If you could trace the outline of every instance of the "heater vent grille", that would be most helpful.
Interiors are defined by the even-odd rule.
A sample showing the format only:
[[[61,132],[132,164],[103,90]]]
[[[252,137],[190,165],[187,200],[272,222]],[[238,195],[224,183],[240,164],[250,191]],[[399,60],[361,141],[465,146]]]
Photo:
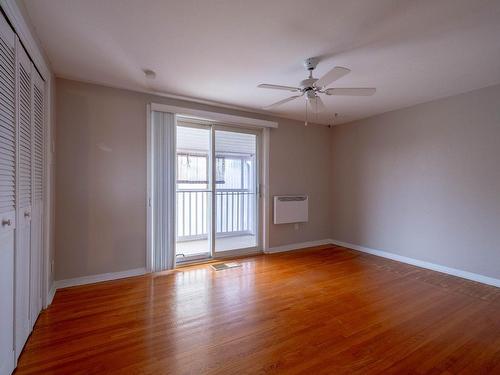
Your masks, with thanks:
[[[222,263],[212,264],[211,266],[214,270],[219,271],[234,268],[241,267],[241,264],[232,262],[233,263]]]

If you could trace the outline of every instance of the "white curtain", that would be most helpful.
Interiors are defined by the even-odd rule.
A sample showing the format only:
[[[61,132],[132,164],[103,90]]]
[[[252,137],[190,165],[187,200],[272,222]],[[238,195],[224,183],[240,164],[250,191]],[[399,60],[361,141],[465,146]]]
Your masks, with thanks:
[[[152,111],[151,116],[151,202],[152,258],[151,267],[153,272],[159,271],[173,269],[175,265],[175,177],[176,143],[176,125],[175,114],[166,112]]]

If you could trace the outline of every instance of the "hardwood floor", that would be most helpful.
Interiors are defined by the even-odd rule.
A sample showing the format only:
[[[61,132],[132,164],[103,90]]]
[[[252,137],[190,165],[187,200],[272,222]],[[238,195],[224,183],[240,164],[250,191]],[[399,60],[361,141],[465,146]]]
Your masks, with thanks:
[[[329,246],[312,250],[240,259],[243,267],[216,272],[207,265],[199,265],[170,272],[59,290],[51,307],[42,313],[20,359],[17,374],[251,374],[277,373],[298,374],[341,374],[345,373],[376,374],[457,374],[500,374],[500,289],[334,246]]]

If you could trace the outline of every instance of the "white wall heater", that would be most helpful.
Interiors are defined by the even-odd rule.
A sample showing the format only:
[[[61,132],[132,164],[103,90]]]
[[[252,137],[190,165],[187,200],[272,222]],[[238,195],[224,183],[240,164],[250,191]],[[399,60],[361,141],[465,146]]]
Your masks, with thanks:
[[[274,224],[282,224],[291,223],[308,222],[308,196],[304,195],[298,195],[296,196],[274,196]]]

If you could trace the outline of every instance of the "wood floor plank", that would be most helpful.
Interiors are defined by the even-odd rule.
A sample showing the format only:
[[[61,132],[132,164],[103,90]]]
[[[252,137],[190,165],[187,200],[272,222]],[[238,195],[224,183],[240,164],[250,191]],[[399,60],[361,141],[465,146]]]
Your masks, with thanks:
[[[417,374],[495,373],[500,367],[500,289],[335,246],[327,246],[306,251],[251,257],[238,260],[243,267],[216,272],[207,265],[184,267],[173,271],[59,290],[52,305],[42,313],[20,358],[16,374],[253,374],[263,373],[312,374]]]

